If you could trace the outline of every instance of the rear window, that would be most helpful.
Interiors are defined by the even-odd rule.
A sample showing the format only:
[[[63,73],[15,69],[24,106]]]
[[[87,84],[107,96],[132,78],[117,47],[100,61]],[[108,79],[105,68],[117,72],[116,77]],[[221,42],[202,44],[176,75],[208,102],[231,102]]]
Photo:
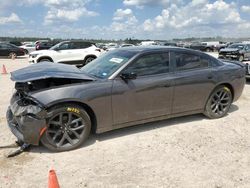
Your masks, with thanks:
[[[0,43],[0,48],[3,49],[11,49],[15,47],[9,44],[2,43],[1,45]]]
[[[187,53],[177,52],[175,53],[176,61],[176,70],[179,71],[191,70],[196,69],[200,69],[209,67],[209,59],[202,57],[201,57],[198,55],[191,54]]]
[[[77,49],[84,49],[92,46],[94,44],[87,42],[74,42],[74,46],[73,44],[74,47],[72,48]]]

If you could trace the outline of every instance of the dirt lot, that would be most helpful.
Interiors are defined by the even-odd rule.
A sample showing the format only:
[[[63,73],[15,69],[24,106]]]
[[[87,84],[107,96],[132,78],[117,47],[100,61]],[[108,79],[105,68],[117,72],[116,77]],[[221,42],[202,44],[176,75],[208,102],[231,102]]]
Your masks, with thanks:
[[[6,188],[25,187],[31,188],[42,187],[47,187],[48,170],[52,167],[56,170],[61,187],[65,188],[72,187],[200,187],[212,187],[216,188],[223,187],[250,187],[250,83],[247,83],[242,97],[231,107],[229,115],[224,118],[215,120],[209,120],[201,115],[196,115],[173,119],[127,128],[98,135],[92,135],[85,145],[78,149],[70,152],[58,153],[53,153],[42,147],[33,147],[31,151],[10,159],[5,159],[4,154],[8,153],[11,149],[0,150],[0,187]],[[16,140],[7,128],[5,117],[5,113],[13,90],[13,82],[9,80],[10,74],[0,76],[0,145],[4,145],[12,143]],[[26,57],[15,60],[0,59],[0,67],[4,64],[9,72],[28,65]]]

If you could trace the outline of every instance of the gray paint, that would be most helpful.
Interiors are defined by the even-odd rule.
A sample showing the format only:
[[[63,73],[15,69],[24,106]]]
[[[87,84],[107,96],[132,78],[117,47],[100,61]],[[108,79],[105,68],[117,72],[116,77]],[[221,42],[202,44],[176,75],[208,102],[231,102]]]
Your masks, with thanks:
[[[241,64],[225,63],[219,61],[203,53],[191,50],[176,48],[161,48],[146,48],[138,50],[138,54],[107,79],[98,79],[88,82],[78,83],[34,92],[29,94],[41,103],[47,108],[59,103],[72,102],[78,102],[89,106],[95,114],[97,121],[97,133],[105,132],[110,130],[142,123],[178,116],[203,112],[207,100],[211,92],[220,84],[228,84],[233,88],[234,96],[234,101],[239,98],[243,90],[245,82],[245,69]],[[167,51],[171,52],[170,72],[165,74],[149,76],[139,77],[134,80],[129,80],[125,81],[120,78],[119,74],[125,69],[127,65],[133,62],[137,57],[150,52],[165,52]],[[177,51],[182,51],[207,57],[219,64],[215,67],[211,64],[209,68],[179,72],[174,71],[175,64],[173,56]],[[129,50],[127,49],[118,49],[121,50]],[[86,75],[82,76],[87,79]],[[130,49],[135,51],[135,48]],[[29,79],[27,78],[20,81]]]

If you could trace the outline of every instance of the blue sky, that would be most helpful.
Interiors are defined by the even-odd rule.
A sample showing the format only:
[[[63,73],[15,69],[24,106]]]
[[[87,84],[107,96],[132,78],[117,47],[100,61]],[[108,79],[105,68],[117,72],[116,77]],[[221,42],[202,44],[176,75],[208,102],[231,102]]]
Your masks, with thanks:
[[[0,36],[20,36],[60,38],[70,38],[123,39],[129,37],[143,39],[166,39],[192,37],[211,37],[215,36],[236,37],[250,37],[250,0],[21,0],[13,0],[3,1],[0,4]]]

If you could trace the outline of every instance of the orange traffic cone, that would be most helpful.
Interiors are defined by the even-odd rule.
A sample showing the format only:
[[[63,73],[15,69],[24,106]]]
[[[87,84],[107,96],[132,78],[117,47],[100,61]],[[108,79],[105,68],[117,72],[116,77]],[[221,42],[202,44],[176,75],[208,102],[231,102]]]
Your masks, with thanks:
[[[49,188],[60,188],[57,177],[55,171],[55,169],[54,171],[53,169],[49,171],[48,187]]]
[[[8,74],[6,68],[4,64],[2,67],[2,73],[0,74]]]

